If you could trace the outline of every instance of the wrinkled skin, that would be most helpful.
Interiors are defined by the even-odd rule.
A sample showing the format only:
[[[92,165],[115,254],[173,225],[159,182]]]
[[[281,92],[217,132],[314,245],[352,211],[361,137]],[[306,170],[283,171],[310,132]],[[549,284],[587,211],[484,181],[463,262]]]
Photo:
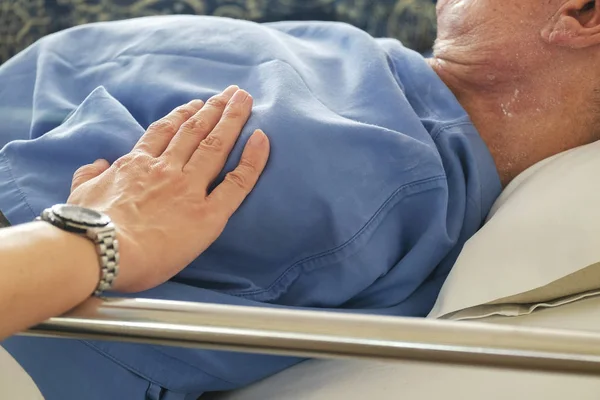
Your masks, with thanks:
[[[430,64],[453,91],[472,119],[491,151],[504,184],[534,163],[565,150],[589,143],[599,138],[600,98],[600,70],[597,66],[600,59],[600,5],[592,1],[574,0],[439,0],[438,5],[438,37]]]

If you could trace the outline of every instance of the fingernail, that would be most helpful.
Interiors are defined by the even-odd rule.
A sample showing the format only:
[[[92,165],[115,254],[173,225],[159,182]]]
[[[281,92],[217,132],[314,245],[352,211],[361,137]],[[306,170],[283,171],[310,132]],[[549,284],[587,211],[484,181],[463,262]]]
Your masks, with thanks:
[[[237,85],[234,85],[230,86],[226,89],[223,92],[223,94],[227,96],[231,96],[239,90],[239,88]]]
[[[243,90],[237,90],[233,96],[230,101],[232,103],[243,103],[249,96],[249,94]]]
[[[250,138],[248,142],[249,145],[257,147],[261,146],[264,142],[266,137],[265,133],[261,130],[259,129],[254,132]]]
[[[106,161],[102,159],[98,159],[93,162],[93,165],[99,166],[103,166],[105,162]]]

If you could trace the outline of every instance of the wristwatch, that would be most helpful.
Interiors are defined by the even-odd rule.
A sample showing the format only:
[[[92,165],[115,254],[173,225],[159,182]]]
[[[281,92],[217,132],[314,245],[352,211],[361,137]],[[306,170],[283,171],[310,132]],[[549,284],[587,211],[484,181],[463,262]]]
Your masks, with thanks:
[[[45,209],[37,219],[47,222],[61,229],[89,239],[94,242],[99,259],[100,269],[100,279],[94,294],[96,296],[100,295],[104,292],[111,289],[117,277],[119,270],[119,249],[118,242],[116,238],[116,229],[110,218],[106,215],[94,210],[73,205],[59,204],[49,208]]]

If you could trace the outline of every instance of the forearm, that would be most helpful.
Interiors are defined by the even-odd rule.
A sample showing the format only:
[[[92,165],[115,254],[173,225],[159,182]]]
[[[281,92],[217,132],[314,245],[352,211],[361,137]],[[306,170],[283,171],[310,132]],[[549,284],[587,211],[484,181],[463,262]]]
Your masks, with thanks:
[[[45,222],[35,222],[0,230],[0,316],[0,340],[46,319],[62,314],[88,298],[93,292],[99,280],[99,264],[93,243],[86,239],[63,231]]]

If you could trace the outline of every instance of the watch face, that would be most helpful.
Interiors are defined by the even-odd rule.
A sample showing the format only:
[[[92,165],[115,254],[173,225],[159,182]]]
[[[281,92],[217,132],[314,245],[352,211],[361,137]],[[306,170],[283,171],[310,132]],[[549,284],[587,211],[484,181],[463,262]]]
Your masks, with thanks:
[[[56,205],[52,207],[52,212],[59,217],[69,221],[85,225],[96,226],[104,226],[110,223],[110,219],[105,215],[90,209],[80,207],[71,205]]]

